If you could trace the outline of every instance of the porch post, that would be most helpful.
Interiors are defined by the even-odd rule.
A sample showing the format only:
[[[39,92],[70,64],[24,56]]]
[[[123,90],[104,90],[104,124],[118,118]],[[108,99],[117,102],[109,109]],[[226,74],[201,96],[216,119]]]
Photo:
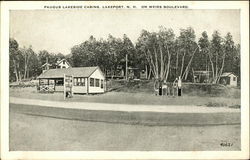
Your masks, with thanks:
[[[87,96],[89,93],[89,78],[87,76]]]
[[[40,83],[41,79],[39,77],[38,86],[38,91],[40,91],[40,85],[41,81]]]
[[[73,89],[74,85],[74,79],[73,74],[71,78],[72,78],[71,85],[72,85],[71,88],[71,92],[73,98],[74,95]]]

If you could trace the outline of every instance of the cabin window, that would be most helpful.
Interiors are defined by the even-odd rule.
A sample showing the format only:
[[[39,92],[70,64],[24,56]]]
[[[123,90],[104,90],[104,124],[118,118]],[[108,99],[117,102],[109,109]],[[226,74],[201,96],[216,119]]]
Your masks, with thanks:
[[[74,78],[74,85],[77,86],[85,86],[85,79],[83,78]]]
[[[101,80],[101,88],[103,88],[103,80]]]
[[[49,85],[54,85],[55,83],[56,82],[52,79],[49,80]]]
[[[81,78],[81,85],[84,86],[85,86],[85,78]]]
[[[63,84],[63,79],[58,79],[60,80],[55,80],[55,85],[58,86],[62,86]]]
[[[48,85],[48,79],[40,79],[40,84],[43,85]]]
[[[77,78],[77,86],[81,86],[81,78]]]
[[[95,87],[99,87],[100,86],[99,82],[100,84],[100,80],[99,79],[95,79]]]
[[[233,81],[236,81],[236,77],[233,77]]]
[[[94,87],[94,78],[90,78],[90,86],[93,87]]]

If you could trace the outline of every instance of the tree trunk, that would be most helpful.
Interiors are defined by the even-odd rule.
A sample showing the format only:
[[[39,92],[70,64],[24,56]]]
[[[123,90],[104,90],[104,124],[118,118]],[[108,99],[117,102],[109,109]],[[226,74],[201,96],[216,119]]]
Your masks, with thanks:
[[[147,55],[148,59],[147,57],[150,69],[150,73],[153,67],[153,72],[154,72],[154,68],[152,60],[152,56],[148,54],[150,54],[149,50]],[[155,73],[153,73],[153,74],[154,74]]]
[[[215,74],[214,67],[211,55],[210,56],[210,52],[208,52],[209,58],[210,63],[211,63],[212,74],[213,84],[214,82]]]
[[[152,70],[153,73],[155,78],[158,79],[157,68],[156,70],[156,65],[154,64],[153,57],[148,49],[148,53],[150,58],[149,58]]]
[[[216,83],[218,83],[222,74],[224,66],[225,58],[226,52],[224,52],[223,57],[222,64],[218,77],[216,81]]]
[[[18,72],[19,74],[19,81],[21,81],[22,80],[22,76],[20,71]]]
[[[167,81],[168,77],[170,69],[170,62],[171,56],[169,54],[168,58],[168,62],[166,75],[166,79]]]
[[[188,75],[191,64],[194,56],[198,48],[198,46],[193,53],[191,58],[188,64],[182,77],[182,80],[184,75],[185,75],[184,79],[186,80]]]
[[[29,78],[29,71],[30,71],[28,66],[27,71],[27,78]]]
[[[156,73],[156,77],[154,78],[159,79],[159,72],[158,59],[157,52],[155,46],[154,47],[155,63]]]
[[[183,67],[184,69],[184,63],[186,52],[184,52],[182,59],[182,63],[180,75],[178,75],[182,77]]]
[[[167,65],[165,65],[165,67],[163,75],[165,80],[167,81],[169,73],[170,67],[171,54],[170,53],[167,44],[166,46],[167,53],[167,57],[168,61],[167,59]],[[165,63],[165,60],[164,61]]]
[[[25,68],[24,73],[24,79],[26,79],[27,73],[27,67],[25,63],[25,67],[24,70]]]
[[[13,57],[14,70],[16,78],[16,82],[18,82],[19,81],[17,68],[15,59]]]
[[[152,69],[150,65],[149,73],[147,79],[148,77],[148,81],[151,77],[151,75]]]
[[[24,57],[24,79],[26,79],[27,69],[27,56],[25,52]]]
[[[164,69],[163,55],[161,46],[159,44],[160,54],[160,65],[161,63],[160,68],[161,66],[160,71],[160,79],[162,80],[163,79]]]
[[[193,83],[197,83],[195,81],[195,77],[193,68],[192,67],[193,79]]]
[[[216,80],[217,82],[218,74],[218,53],[216,53],[216,57],[215,68],[216,68],[215,71],[215,83],[217,83]]]
[[[178,52],[177,50],[176,59],[176,66],[175,79],[177,77],[178,73]]]

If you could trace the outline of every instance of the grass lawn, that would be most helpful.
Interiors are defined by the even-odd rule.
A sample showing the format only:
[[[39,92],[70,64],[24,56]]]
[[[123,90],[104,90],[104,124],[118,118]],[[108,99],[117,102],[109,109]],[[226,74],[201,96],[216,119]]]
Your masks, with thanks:
[[[238,97],[217,96],[215,97],[196,94],[185,94],[181,97],[162,97],[156,96],[152,93],[148,92],[134,92],[134,93],[122,91],[113,91],[102,94],[92,95],[76,95],[72,98],[66,101],[89,102],[105,103],[126,104],[137,104],[160,105],[201,105],[214,107],[223,106],[235,106],[240,105],[240,98]],[[25,98],[58,101],[63,101],[63,92],[47,93],[49,94],[42,93],[38,93],[35,87],[25,87],[23,88],[18,87],[10,88],[10,96],[14,97]]]
[[[157,125],[149,126],[151,125],[134,124],[130,121],[134,121],[133,117],[138,117],[139,119],[143,119],[141,115],[132,116],[128,123],[122,123],[118,122],[110,123],[93,120],[93,121],[88,120],[91,116],[101,118],[94,113],[82,111],[83,112],[69,110],[57,109],[53,109],[49,110],[45,107],[37,108],[39,107],[11,105],[10,106],[10,150],[13,151],[70,151],[95,151],[99,150],[114,151],[212,151],[235,150],[240,150],[240,124],[228,125],[165,125],[161,126]],[[111,112],[100,114],[109,120],[113,120],[114,116]],[[60,118],[53,116],[52,114],[73,117],[72,119]],[[229,146],[222,146],[221,143],[229,143],[233,145]],[[118,119],[123,120],[123,112],[120,116],[116,115]],[[168,122],[170,116],[162,116]],[[52,116],[41,116],[44,112],[48,115]],[[210,117],[208,116],[202,116],[200,119]],[[194,118],[196,116],[189,116],[188,119]],[[152,117],[158,119],[158,117],[148,115]],[[148,121],[150,117],[147,117]]]

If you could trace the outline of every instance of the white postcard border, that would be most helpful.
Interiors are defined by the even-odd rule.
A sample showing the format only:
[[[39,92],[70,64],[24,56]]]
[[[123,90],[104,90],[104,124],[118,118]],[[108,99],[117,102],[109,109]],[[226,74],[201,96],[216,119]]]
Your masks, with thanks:
[[[1,4],[1,155],[3,159],[165,159],[167,158],[176,159],[235,159],[248,158],[249,154],[249,27],[249,10],[247,1],[232,1],[228,2],[222,1],[214,1],[210,2],[206,1],[155,1],[157,2],[150,1],[132,1],[128,2],[124,1],[113,1],[105,2],[101,1],[97,2],[74,2],[67,1],[59,2],[47,1],[43,2],[39,1],[33,2],[10,2],[2,1]],[[9,33],[9,10],[33,10],[37,9],[44,10],[44,5],[89,5],[87,4],[98,5],[130,5],[141,6],[142,4],[147,5],[187,5],[191,9],[241,9],[241,76],[242,74],[241,90],[241,151],[184,151],[177,151],[173,152],[169,151],[149,151],[151,152],[137,151],[130,152],[124,151],[89,151],[91,152],[83,151],[79,152],[73,151],[59,151],[55,152],[51,151],[45,151],[41,152],[37,151],[9,151],[9,108],[9,92],[8,69],[9,63],[8,59]],[[54,10],[53,8],[48,10]]]

